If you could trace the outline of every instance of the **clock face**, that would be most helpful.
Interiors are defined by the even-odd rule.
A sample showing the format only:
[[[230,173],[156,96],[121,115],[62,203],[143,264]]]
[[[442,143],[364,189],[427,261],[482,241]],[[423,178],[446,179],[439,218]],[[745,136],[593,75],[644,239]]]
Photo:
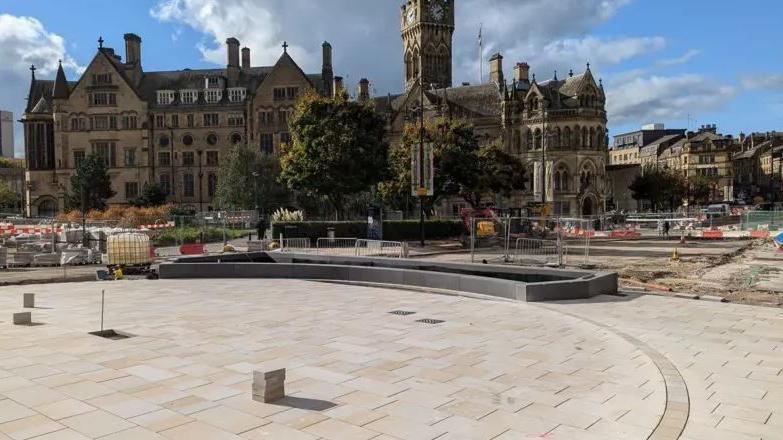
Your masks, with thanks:
[[[433,19],[438,22],[442,21],[445,15],[445,7],[441,2],[437,1],[431,4],[430,9],[430,13]]]
[[[413,24],[416,18],[416,10],[412,8],[408,10],[406,18],[407,22],[408,26],[409,25]]]

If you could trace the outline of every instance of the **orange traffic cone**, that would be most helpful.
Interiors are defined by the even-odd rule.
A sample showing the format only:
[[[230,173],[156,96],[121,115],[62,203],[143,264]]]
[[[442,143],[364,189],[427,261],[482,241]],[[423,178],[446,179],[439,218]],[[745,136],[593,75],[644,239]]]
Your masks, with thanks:
[[[680,244],[685,245],[687,244],[684,234],[682,234],[679,241]]]
[[[679,253],[677,248],[675,248],[672,254],[671,261],[679,261],[680,259]]]

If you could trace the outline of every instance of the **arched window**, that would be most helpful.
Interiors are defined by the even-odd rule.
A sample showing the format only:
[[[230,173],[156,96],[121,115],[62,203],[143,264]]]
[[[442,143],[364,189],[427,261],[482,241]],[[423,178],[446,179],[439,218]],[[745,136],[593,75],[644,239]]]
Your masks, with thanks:
[[[217,183],[218,179],[216,174],[212,173],[208,174],[208,196],[210,197],[214,197],[216,193]]]
[[[588,131],[587,127],[582,127],[582,132],[581,137],[582,141],[581,146],[583,147],[587,147],[588,145]]]
[[[559,164],[555,172],[554,181],[554,189],[560,191],[568,191],[570,186],[569,181],[570,176],[567,167],[563,164]]]
[[[419,77],[419,62],[420,58],[418,49],[416,49],[413,54],[412,63],[412,75],[410,79],[414,79]]]
[[[581,141],[581,130],[580,126],[576,125],[574,129],[573,134],[571,146],[572,148],[576,149],[580,148],[582,144]]]
[[[541,130],[537,128],[535,129],[534,138],[534,149],[540,149],[542,146],[542,137]]]
[[[552,147],[557,148],[561,147],[561,129],[557,126],[554,131],[552,143]]]
[[[599,127],[596,131],[596,140],[595,145],[597,149],[600,149],[604,147],[604,134],[603,129]]]
[[[592,148],[594,147],[595,131],[595,130],[592,126],[589,131],[589,135],[587,145],[588,148]]]
[[[529,149],[534,149],[533,135],[533,131],[531,129],[527,129],[526,132],[526,148]]]
[[[570,127],[566,126],[563,133],[561,145],[564,148],[568,148],[571,144],[571,137],[572,135]]]
[[[413,59],[412,54],[408,52],[405,57],[406,79],[411,82],[414,78],[413,67]]]

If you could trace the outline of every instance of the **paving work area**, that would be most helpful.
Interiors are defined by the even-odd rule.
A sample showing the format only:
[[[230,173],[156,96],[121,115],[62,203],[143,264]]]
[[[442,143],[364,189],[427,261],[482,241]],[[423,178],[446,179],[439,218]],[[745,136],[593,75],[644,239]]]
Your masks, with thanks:
[[[682,245],[677,238],[667,239],[656,238],[611,240],[595,239],[589,241],[589,252],[585,252],[586,240],[567,240],[568,254],[565,261],[568,266],[588,265],[602,271],[617,271],[623,288],[633,288],[664,294],[681,292],[722,297],[733,302],[779,306],[783,300],[783,253],[775,250],[769,239],[688,240]],[[438,260],[467,262],[472,257],[464,252],[443,255],[427,256]],[[491,263],[500,263],[503,256],[499,253],[482,253],[480,249],[474,257],[474,261],[479,263],[485,260]],[[679,258],[674,262],[671,257],[676,249]]]
[[[9,317],[0,317],[0,438],[77,439],[378,439],[614,439],[675,438],[684,427],[684,437],[692,440],[770,438],[783,428],[782,351],[778,349],[783,325],[774,309],[647,296],[623,298],[603,297],[575,302],[535,304],[293,280],[249,280],[143,281],[53,284],[37,291],[31,285],[0,288],[0,309],[10,312],[21,308],[22,293],[35,290],[34,326],[13,326]],[[269,371],[286,367],[285,398],[269,404],[252,400],[253,370]],[[105,326],[129,338],[109,339],[91,335],[100,325],[101,289],[106,288]],[[434,325],[416,321],[423,319],[443,321]]]

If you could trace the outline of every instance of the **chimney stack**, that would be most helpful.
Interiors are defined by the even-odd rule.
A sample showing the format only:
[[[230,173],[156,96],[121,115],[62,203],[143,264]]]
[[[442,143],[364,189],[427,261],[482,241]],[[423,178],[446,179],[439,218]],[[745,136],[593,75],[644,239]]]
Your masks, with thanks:
[[[244,47],[241,52],[242,60],[242,69],[251,69],[250,49],[246,47]]]
[[[333,85],[333,96],[335,97],[339,95],[337,94],[344,93],[344,88],[343,77],[339,76],[335,76],[334,78]]]
[[[226,40],[227,48],[227,67],[228,87],[235,87],[239,79],[240,65],[240,58],[239,51],[240,43],[236,38],[232,37]]]
[[[495,83],[501,86],[504,84],[503,71],[503,67],[502,62],[503,58],[500,53],[495,53],[490,59],[490,80]]]
[[[522,63],[517,63],[514,69],[514,78],[516,82],[529,83],[529,74],[530,66],[525,62],[520,62]]]
[[[332,61],[332,46],[328,41],[324,41],[322,45],[322,70],[323,92],[324,96],[333,96],[334,75]]]
[[[134,65],[138,64],[140,68],[141,60],[141,39],[138,35],[131,33],[124,34],[125,45],[126,53],[125,51],[126,59],[125,64],[130,65]]]
[[[239,49],[240,43],[236,38],[232,37],[226,40],[227,48],[227,67],[240,67]]]
[[[369,101],[370,97],[369,88],[369,82],[366,78],[362,78],[359,82],[358,87],[358,92],[357,94],[359,102],[365,102]]]

